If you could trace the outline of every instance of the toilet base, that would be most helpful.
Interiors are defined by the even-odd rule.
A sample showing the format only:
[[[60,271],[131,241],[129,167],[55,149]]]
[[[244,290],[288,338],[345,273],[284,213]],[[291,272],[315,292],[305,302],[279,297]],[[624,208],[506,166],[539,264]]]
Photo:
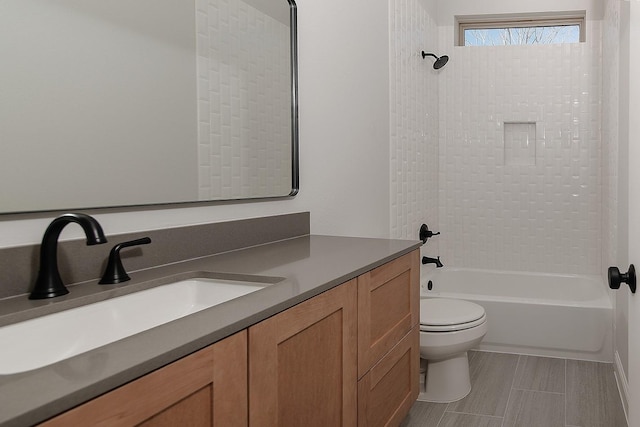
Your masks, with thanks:
[[[450,403],[461,399],[468,395],[471,389],[467,351],[463,353],[459,353],[448,358],[436,360],[427,360],[426,376],[425,381],[425,392],[421,394],[421,400],[439,403]]]

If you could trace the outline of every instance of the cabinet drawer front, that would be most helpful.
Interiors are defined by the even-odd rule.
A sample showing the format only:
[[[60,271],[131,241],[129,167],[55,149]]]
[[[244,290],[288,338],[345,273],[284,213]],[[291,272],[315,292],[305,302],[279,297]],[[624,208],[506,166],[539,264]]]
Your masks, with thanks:
[[[358,425],[362,427],[397,426],[407,415],[419,392],[419,327],[415,326],[397,345],[358,382]]]
[[[358,277],[358,373],[359,379],[381,358],[396,345],[401,338],[419,322],[419,251],[414,251]]]

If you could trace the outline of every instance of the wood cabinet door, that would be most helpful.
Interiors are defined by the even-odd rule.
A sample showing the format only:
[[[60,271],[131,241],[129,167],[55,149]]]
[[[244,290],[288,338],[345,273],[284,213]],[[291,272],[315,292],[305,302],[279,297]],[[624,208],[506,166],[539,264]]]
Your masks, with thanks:
[[[416,250],[379,267],[358,277],[358,377],[360,378],[404,337],[419,321],[419,251]]]
[[[357,296],[356,281],[352,280],[297,305],[249,328],[249,401],[250,423],[251,427],[295,426],[314,427],[340,426],[351,427],[357,423]]]
[[[66,412],[42,424],[48,427],[61,426],[190,426],[194,427],[205,426],[248,426],[247,385],[247,334],[245,330],[144,376]]]
[[[412,330],[383,358],[365,374],[358,384],[358,427],[398,426],[406,416],[418,396],[419,390],[419,326],[415,326]]]

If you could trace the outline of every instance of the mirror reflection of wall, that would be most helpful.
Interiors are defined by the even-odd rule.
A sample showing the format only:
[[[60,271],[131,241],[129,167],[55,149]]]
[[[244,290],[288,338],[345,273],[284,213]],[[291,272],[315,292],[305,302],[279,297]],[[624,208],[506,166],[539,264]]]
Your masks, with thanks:
[[[196,21],[197,38],[198,98],[198,126],[199,200],[207,200],[214,197],[234,198],[288,194],[291,189],[290,167],[291,163],[291,92],[289,25],[240,0],[199,0],[197,8],[198,17]]]
[[[246,1],[264,6],[259,9],[239,0],[199,0],[195,2],[160,0],[7,0],[0,2],[0,148],[0,213],[282,196],[291,193],[292,96],[289,13],[288,0]]]

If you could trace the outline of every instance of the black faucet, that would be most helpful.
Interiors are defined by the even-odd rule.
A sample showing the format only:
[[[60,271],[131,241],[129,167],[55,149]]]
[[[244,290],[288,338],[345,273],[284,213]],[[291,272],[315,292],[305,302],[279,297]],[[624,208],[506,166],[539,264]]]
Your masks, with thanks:
[[[434,258],[423,256],[422,259],[422,264],[428,264],[432,263],[436,265],[437,268],[439,268],[443,267],[443,265],[440,260],[440,257]]]
[[[40,249],[40,266],[33,290],[28,299],[42,299],[51,298],[67,294],[69,292],[62,282],[58,269],[57,258],[57,244],[59,236],[63,228],[68,224],[72,222],[78,223],[83,229],[85,233],[87,241],[87,245],[105,244],[107,240],[99,223],[92,217],[88,215],[79,213],[67,213],[58,217],[53,220],[45,231]]]

